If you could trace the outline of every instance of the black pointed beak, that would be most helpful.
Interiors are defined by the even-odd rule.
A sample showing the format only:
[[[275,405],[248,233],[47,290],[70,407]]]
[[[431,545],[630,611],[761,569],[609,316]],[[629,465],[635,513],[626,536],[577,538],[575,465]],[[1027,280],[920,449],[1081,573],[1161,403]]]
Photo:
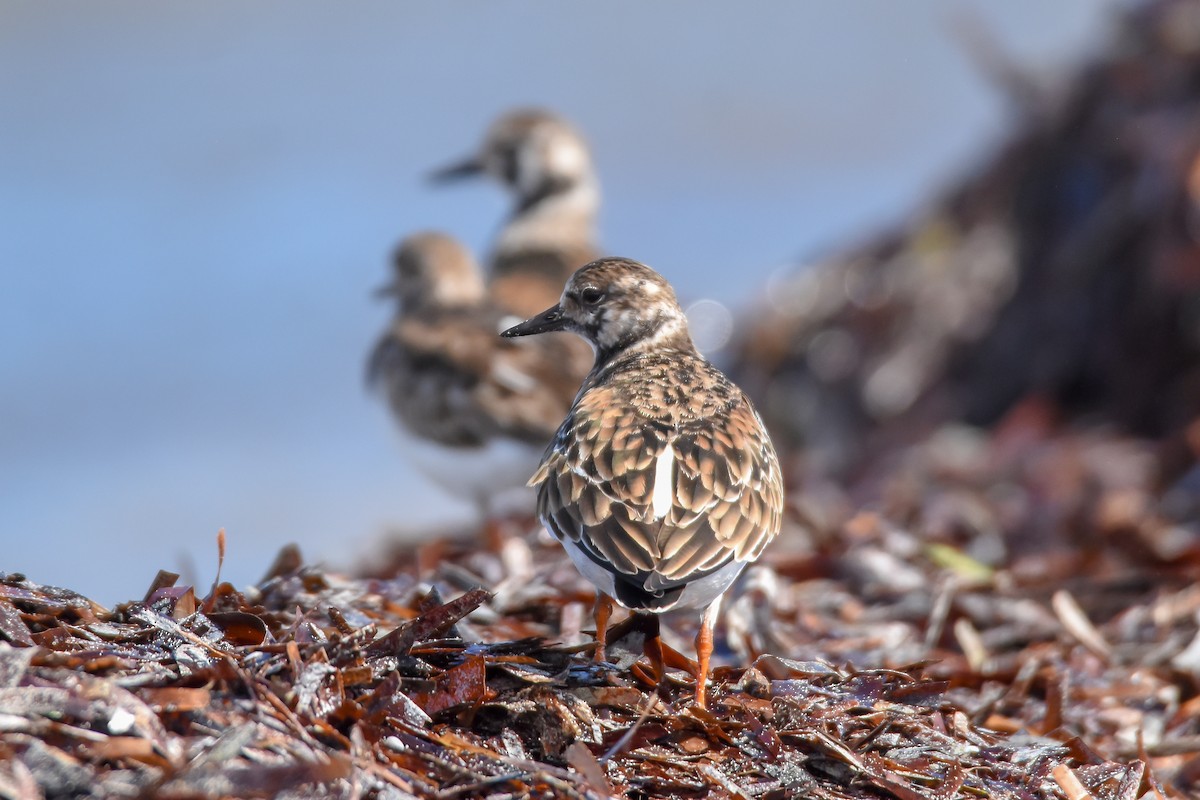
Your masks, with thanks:
[[[564,330],[567,321],[558,304],[527,320],[504,331],[500,335],[507,338]]]
[[[377,299],[383,299],[397,296],[399,293],[399,287],[393,283],[388,283],[378,287],[372,292],[372,296]]]
[[[481,174],[484,170],[484,165],[479,158],[473,157],[458,163],[452,164],[434,171],[429,176],[429,180],[436,184],[442,184],[454,182]]]

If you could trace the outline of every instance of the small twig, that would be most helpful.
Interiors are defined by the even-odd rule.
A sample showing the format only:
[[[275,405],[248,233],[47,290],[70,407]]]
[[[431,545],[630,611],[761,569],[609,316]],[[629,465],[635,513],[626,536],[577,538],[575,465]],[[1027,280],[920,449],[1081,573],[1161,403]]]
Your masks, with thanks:
[[[652,692],[647,695],[647,701],[641,710],[637,719],[615,744],[598,759],[599,764],[603,764],[620,753],[623,749],[632,739],[636,732],[649,716],[650,711],[658,700],[657,695]]]
[[[1111,660],[1112,648],[1097,628],[1093,625],[1072,595],[1066,590],[1060,589],[1053,595],[1051,603],[1053,610],[1066,631],[1089,651],[1107,662]]]
[[[966,658],[968,665],[974,673],[981,673],[988,658],[988,652],[981,636],[978,631],[968,619],[964,617],[955,621],[953,628],[955,637]]]
[[[749,800],[750,796],[747,791],[731,780],[710,764],[703,764],[698,767],[700,774],[717,784],[732,796],[745,800]]]
[[[1074,772],[1064,764],[1059,764],[1052,771],[1052,776],[1068,800],[1094,800],[1093,796],[1082,784]]]
[[[935,647],[943,634],[955,593],[958,588],[958,581],[951,576],[943,581],[931,609],[924,639],[924,649],[927,655]]]
[[[568,747],[565,754],[568,762],[572,769],[579,774],[589,788],[607,797],[613,796],[613,790],[603,767],[597,760],[587,745],[580,741],[576,741]]]

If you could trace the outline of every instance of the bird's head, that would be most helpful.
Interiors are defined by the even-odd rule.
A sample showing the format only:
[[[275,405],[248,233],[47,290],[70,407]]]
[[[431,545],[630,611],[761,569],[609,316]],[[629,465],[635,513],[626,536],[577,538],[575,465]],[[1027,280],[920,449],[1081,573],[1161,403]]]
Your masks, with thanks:
[[[395,297],[406,312],[422,308],[468,306],[482,301],[485,295],[484,281],[477,263],[468,249],[451,236],[438,232],[428,231],[409,236],[398,245],[392,255],[392,280],[377,291],[377,295]]]
[[[586,338],[595,348],[601,361],[617,353],[640,348],[671,349],[692,349],[686,318],[669,283],[658,273],[644,264],[625,258],[603,258],[582,267],[568,281],[559,303],[534,317],[503,332],[506,337],[521,336],[561,330],[572,331]]]
[[[582,136],[562,118],[544,110],[528,109],[510,112],[496,120],[490,128],[479,151],[468,159],[436,171],[431,177],[437,182],[446,182],[479,175],[487,175],[507,186],[518,198],[519,205],[524,208],[546,197],[564,194],[579,186],[593,182],[595,176],[588,147]]]

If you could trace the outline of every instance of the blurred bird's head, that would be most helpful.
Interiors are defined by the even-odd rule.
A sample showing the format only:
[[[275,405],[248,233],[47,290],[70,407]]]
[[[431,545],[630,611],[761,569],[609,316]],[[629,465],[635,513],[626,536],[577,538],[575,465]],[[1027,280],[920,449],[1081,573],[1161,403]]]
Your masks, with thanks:
[[[510,337],[564,330],[577,333],[593,344],[601,361],[619,352],[637,349],[693,349],[687,326],[687,320],[669,283],[650,267],[630,259],[611,257],[597,260],[577,270],[567,284],[559,303],[534,317],[503,332],[503,336]]]
[[[440,183],[480,175],[487,175],[507,186],[517,197],[519,209],[523,210],[548,197],[564,194],[579,186],[594,184],[594,174],[588,146],[580,134],[567,121],[549,112],[533,108],[506,113],[492,124],[479,151],[473,157],[434,172],[431,178]]]
[[[392,256],[392,281],[377,291],[377,296],[396,297],[405,312],[422,308],[468,306],[481,302],[485,295],[484,281],[477,263],[468,249],[451,236],[439,232],[427,231],[408,236],[398,245]]]

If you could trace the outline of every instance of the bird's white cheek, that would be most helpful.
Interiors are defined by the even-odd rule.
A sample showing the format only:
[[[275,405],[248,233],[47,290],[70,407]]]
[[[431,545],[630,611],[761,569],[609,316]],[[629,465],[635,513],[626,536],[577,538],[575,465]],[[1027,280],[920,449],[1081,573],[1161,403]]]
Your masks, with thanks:
[[[548,169],[552,174],[573,176],[580,175],[588,170],[588,154],[578,143],[563,139],[558,139],[549,143],[545,157]]]
[[[603,348],[611,348],[620,340],[620,328],[622,320],[620,316],[614,317],[610,315],[605,315],[600,318],[597,334],[597,343]]]
[[[600,320],[600,324],[598,340],[603,347],[611,347],[617,344],[624,336],[630,330],[637,324],[637,316],[632,310],[624,310],[616,314],[609,312]]]

